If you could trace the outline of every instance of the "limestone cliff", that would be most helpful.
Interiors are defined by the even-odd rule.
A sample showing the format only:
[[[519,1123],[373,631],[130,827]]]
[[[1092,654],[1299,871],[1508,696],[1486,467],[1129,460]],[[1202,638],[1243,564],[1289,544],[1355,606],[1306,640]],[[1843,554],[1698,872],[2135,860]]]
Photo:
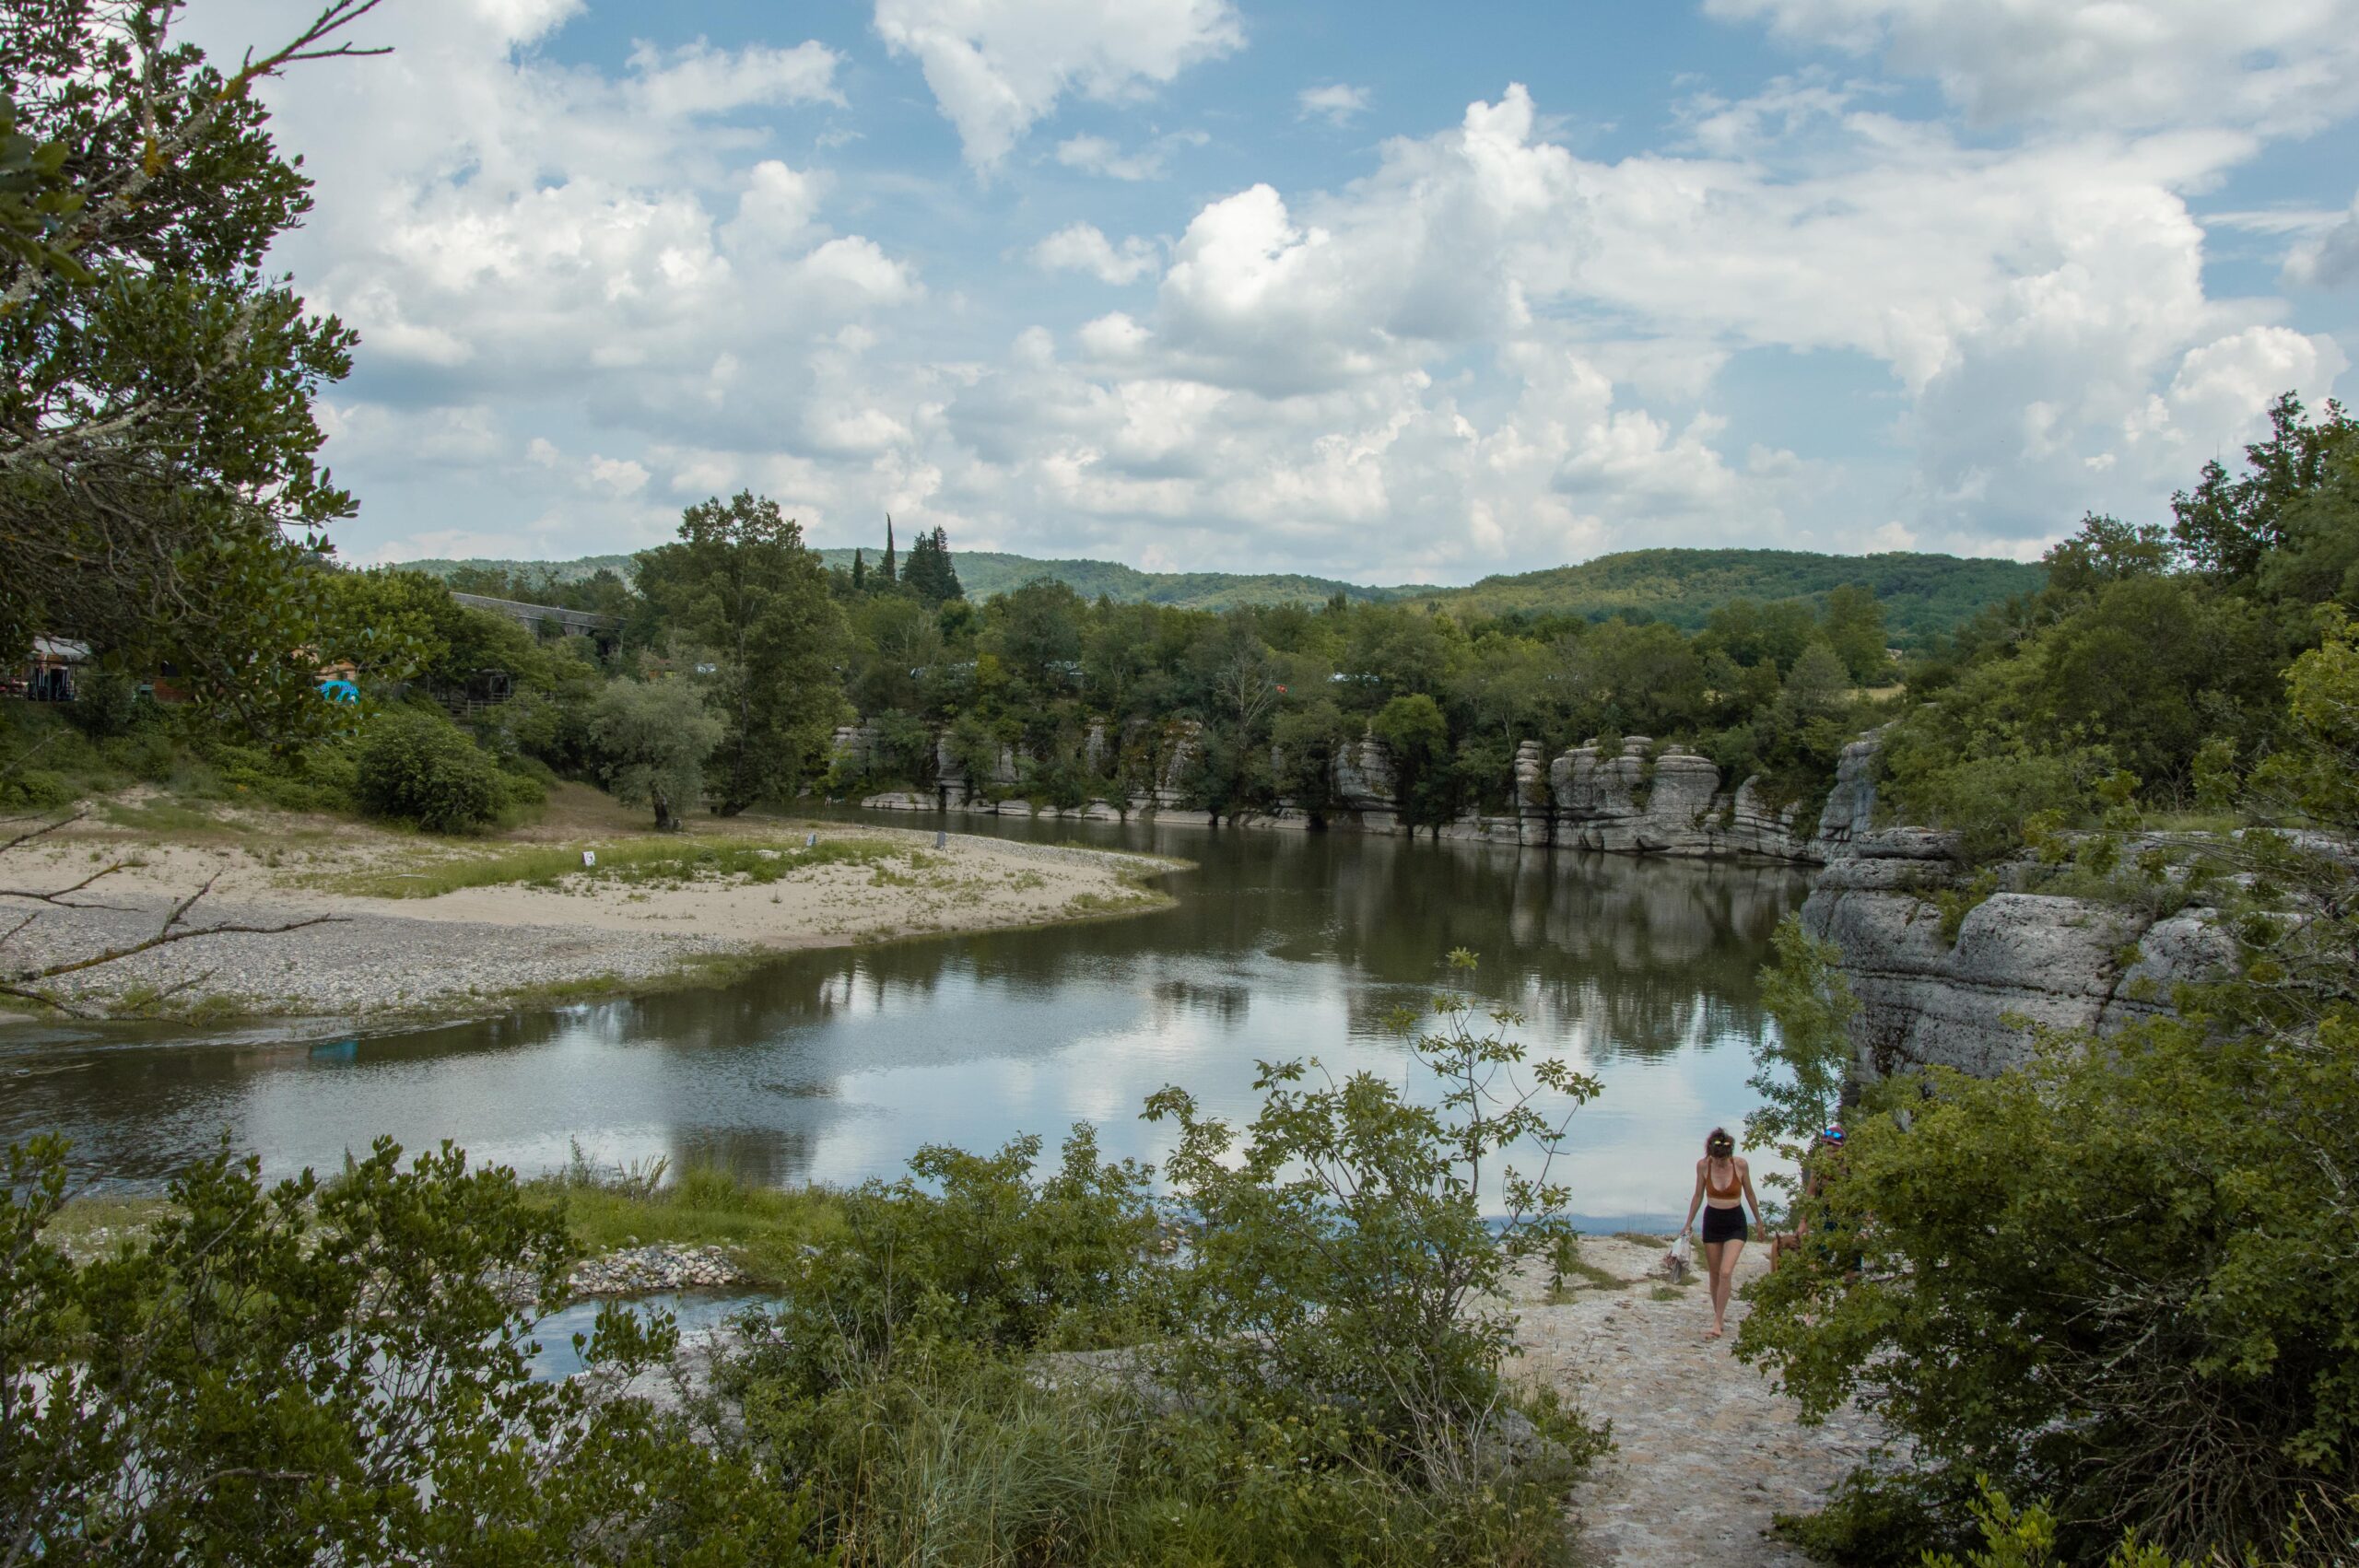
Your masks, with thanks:
[[[1859,833],[1819,875],[1802,913],[1806,930],[1841,949],[1843,972],[1862,1007],[1851,1029],[1863,1070],[1881,1075],[1908,1065],[1942,1065],[1986,1076],[2021,1062],[2033,1047],[2035,1025],[2108,1031],[2167,1010],[2174,985],[2214,972],[2233,956],[2231,942],[2205,908],[2189,908],[2157,921],[2113,905],[2032,892],[1998,890],[1967,910],[1949,941],[1932,895],[1957,883],[1947,837],[1920,827]]]
[[[1874,737],[1855,743],[1843,753],[1836,784],[1814,825],[1802,821],[1798,802],[1772,805],[1752,778],[1730,790],[1715,764],[1674,743],[1657,749],[1649,738],[1634,735],[1607,749],[1594,741],[1548,760],[1537,743],[1527,742],[1517,751],[1513,808],[1499,813],[1469,813],[1432,830],[1434,837],[1689,858],[1761,858],[1802,864],[1823,863],[1867,829],[1874,807]],[[1201,726],[1185,720],[1125,730],[1122,749],[1143,764],[1131,792],[1092,801],[1073,814],[1099,818],[1150,814],[1164,822],[1210,823],[1211,817],[1189,806],[1185,780],[1202,749]],[[1395,774],[1387,747],[1371,734],[1338,747],[1330,767],[1329,826],[1383,834],[1402,832]],[[935,790],[873,795],[863,803],[882,809],[1022,810],[1030,806],[1005,798],[1017,783],[1024,757],[1005,750],[989,779],[968,780],[945,740],[937,748]],[[1273,811],[1247,813],[1232,819],[1238,825],[1288,828],[1310,826],[1309,815],[1296,802],[1283,802]],[[838,755],[856,759],[868,754],[866,729],[848,727],[837,734]],[[1094,774],[1109,754],[1102,722],[1092,725],[1084,753]]]

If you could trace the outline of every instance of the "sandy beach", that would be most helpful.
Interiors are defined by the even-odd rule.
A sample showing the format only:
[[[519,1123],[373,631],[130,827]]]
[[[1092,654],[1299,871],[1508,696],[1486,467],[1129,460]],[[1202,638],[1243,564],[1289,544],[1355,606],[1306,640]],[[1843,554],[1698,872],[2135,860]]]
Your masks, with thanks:
[[[1089,848],[949,835],[938,849],[933,831],[771,818],[698,819],[684,833],[655,837],[638,814],[578,787],[561,790],[538,824],[479,839],[437,838],[331,819],[226,809],[195,818],[176,805],[112,802],[75,825],[9,854],[0,886],[53,891],[120,863],[65,908],[0,896],[7,924],[38,914],[0,954],[11,971],[74,959],[154,935],[176,902],[212,883],[187,917],[192,927],[314,925],[272,934],[229,933],[175,943],[52,982],[77,1011],[204,1017],[458,1015],[524,999],[567,1000],[689,981],[779,952],[1140,913],[1168,902],[1152,880],[1179,863]]]

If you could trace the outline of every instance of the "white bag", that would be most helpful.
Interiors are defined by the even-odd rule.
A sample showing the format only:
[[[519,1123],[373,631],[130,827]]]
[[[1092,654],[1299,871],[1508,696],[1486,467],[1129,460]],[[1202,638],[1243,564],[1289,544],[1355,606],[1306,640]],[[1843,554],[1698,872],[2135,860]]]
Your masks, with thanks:
[[[1692,1254],[1691,1239],[1688,1234],[1683,1232],[1674,1241],[1666,1258],[1668,1271],[1673,1280],[1683,1279],[1690,1268]]]

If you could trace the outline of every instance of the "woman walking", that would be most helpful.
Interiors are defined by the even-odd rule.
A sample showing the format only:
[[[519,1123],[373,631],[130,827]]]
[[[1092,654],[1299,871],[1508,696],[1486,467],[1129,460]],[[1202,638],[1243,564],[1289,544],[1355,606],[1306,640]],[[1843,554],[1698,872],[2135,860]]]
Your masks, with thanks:
[[[1748,1234],[1743,1210],[1749,1204],[1755,1225],[1761,1223],[1758,1202],[1753,1189],[1748,1163],[1737,1154],[1734,1138],[1723,1128],[1715,1128],[1707,1137],[1704,1157],[1697,1162],[1696,1184],[1683,1236],[1692,1231],[1699,1204],[1704,1213],[1703,1236],[1714,1319],[1706,1338],[1721,1338],[1735,1270]]]

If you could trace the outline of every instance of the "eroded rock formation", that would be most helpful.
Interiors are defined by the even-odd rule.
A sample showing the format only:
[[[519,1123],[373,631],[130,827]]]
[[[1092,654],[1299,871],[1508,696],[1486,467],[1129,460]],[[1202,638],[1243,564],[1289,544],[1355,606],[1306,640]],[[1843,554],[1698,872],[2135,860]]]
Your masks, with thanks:
[[[1873,809],[1874,737],[1854,743],[1843,755],[1836,785],[1815,824],[1802,822],[1798,802],[1768,802],[1756,778],[1729,788],[1716,765],[1675,743],[1658,749],[1649,737],[1632,736],[1607,749],[1593,741],[1549,760],[1537,742],[1525,742],[1516,754],[1513,809],[1500,813],[1469,813],[1429,831],[1438,838],[1697,858],[1756,857],[1805,864],[1825,862],[1867,829]],[[1203,751],[1201,726],[1180,720],[1148,731],[1134,725],[1121,738],[1133,788],[1058,813],[1103,820],[1152,813],[1160,821],[1202,824],[1215,820],[1191,803],[1187,781]],[[1366,735],[1338,749],[1329,770],[1332,807],[1324,817],[1325,825],[1385,834],[1402,832],[1393,762],[1382,742]],[[1027,810],[1033,807],[1011,801],[1027,759],[1004,747],[989,779],[970,780],[944,737],[936,745],[936,790],[876,793],[862,802],[877,809]],[[1281,802],[1271,811],[1242,813],[1230,820],[1240,825],[1301,829],[1313,821],[1297,802]],[[1101,775],[1111,754],[1103,722],[1093,721],[1082,755],[1089,772]],[[872,743],[864,726],[838,731],[838,755],[863,757]]]
[[[1908,1065],[1942,1065],[1985,1076],[2022,1062],[2034,1047],[2036,1027],[2108,1031],[2168,1011],[2174,985],[2216,973],[2233,958],[2232,943],[2207,908],[2191,907],[2158,920],[2120,906],[2034,892],[1997,890],[1965,910],[1953,937],[1946,934],[1938,895],[1957,896],[1959,879],[1945,834],[1907,827],[1858,833],[1820,873],[1802,912],[1806,930],[1840,948],[1845,977],[1862,1005],[1851,1029],[1863,1070],[1881,1075]]]

